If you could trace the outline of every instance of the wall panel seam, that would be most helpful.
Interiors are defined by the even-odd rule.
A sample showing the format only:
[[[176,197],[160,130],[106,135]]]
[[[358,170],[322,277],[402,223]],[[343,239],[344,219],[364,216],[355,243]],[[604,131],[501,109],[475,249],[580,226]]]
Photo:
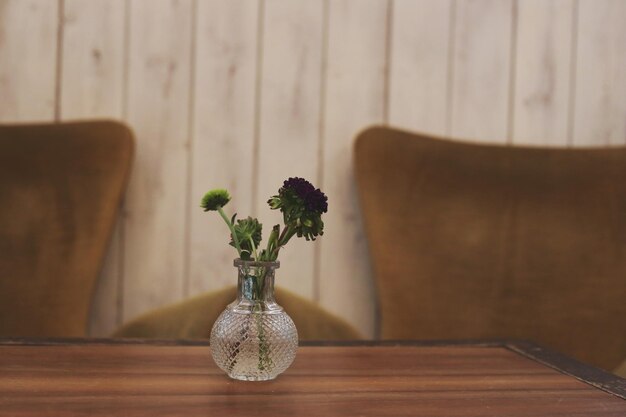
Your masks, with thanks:
[[[118,326],[122,324],[124,313],[125,273],[126,255],[125,257],[126,249],[126,197],[124,197],[120,211],[120,226],[119,241],[118,284],[117,289],[118,293],[117,306],[117,315],[116,320]],[[131,42],[131,13],[130,0],[125,0],[124,7],[124,24],[123,51],[124,55],[123,62],[122,97],[122,108],[121,106],[122,118],[125,122],[128,120],[129,82],[130,48]],[[131,169],[131,174],[135,168],[136,156],[136,151]]]
[[[516,91],[515,87],[517,72],[516,66],[517,64],[517,54],[518,10],[518,0],[513,0],[511,7],[511,20],[509,65],[510,65],[509,72],[508,102],[507,121],[507,137],[506,141],[507,145],[512,145],[515,120],[514,121],[515,109],[515,97]]]
[[[325,141],[326,137],[325,132],[326,91],[327,87],[329,27],[330,5],[329,0],[324,0],[323,5],[322,32],[322,44],[320,68],[320,89],[318,133],[318,149],[317,176],[316,180],[319,187],[324,189],[324,169]],[[321,249],[321,245],[323,245],[323,237],[314,247],[314,254],[313,291],[313,300],[319,303],[320,299]]]
[[[383,118],[382,118],[384,126],[389,124],[390,105],[391,72],[393,37],[393,16],[395,8],[395,4],[394,0],[388,0],[387,3],[386,28],[385,51],[384,89]]]
[[[184,226],[183,281],[182,290],[184,299],[189,296],[190,279],[191,245],[191,220],[192,216],[191,211],[193,198],[192,194],[193,170],[193,154],[195,138],[195,131],[194,127],[195,117],[195,94],[197,39],[197,27],[198,13],[197,0],[192,0],[191,6],[190,53],[189,84],[187,126],[187,155],[186,202]]]
[[[264,40],[265,0],[259,0],[257,11],[257,33],[256,56],[256,63],[254,117],[253,150],[251,189],[251,209],[253,217],[257,217],[259,208],[258,203],[258,176],[260,169],[260,140],[262,92],[263,61],[264,49],[263,42]]]
[[[65,0],[58,0],[57,5],[57,24],[56,55],[55,81],[54,100],[54,119],[56,122],[60,122],[61,116],[61,96],[62,82],[63,60],[64,25],[65,4]]]
[[[576,95],[577,71],[578,39],[579,13],[579,0],[573,0],[571,23],[570,68],[569,93],[568,101],[567,124],[567,134],[566,143],[568,147],[572,147],[574,143],[575,115]]]
[[[445,117],[445,135],[450,137],[451,133],[453,111],[454,91],[455,52],[455,47],[456,43],[455,39],[456,33],[456,26],[457,0],[451,0],[449,15],[448,41],[447,66],[446,94]]]

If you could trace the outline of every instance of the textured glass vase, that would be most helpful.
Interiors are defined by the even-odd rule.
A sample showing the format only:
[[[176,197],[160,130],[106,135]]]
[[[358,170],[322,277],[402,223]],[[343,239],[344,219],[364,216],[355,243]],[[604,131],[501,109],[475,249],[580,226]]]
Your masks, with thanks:
[[[237,260],[233,263],[238,269],[238,298],[224,310],[213,325],[210,338],[210,347],[213,358],[217,365],[233,379],[252,381],[260,381],[273,379],[288,368],[294,360],[298,344],[297,330],[292,320],[283,309],[274,301],[274,283],[275,271],[279,266],[279,262],[257,262]]]

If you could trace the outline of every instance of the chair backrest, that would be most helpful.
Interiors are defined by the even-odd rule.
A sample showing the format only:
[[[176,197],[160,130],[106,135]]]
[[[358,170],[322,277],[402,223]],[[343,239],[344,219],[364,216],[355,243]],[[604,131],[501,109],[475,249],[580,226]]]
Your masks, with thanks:
[[[208,338],[213,325],[226,306],[234,301],[237,296],[237,286],[231,286],[215,291],[209,292],[148,312],[126,323],[111,336],[115,337],[132,338],[186,339],[197,339]],[[291,317],[296,325],[300,340],[351,340],[363,338],[359,332],[342,319],[332,314],[313,302],[281,288],[276,286],[276,300]]]
[[[92,122],[0,126],[0,336],[85,336],[92,295],[129,174],[134,145],[131,131],[124,125],[115,122],[100,121]]]
[[[582,149],[526,148],[463,143],[384,128],[372,128],[360,134],[355,145],[357,181],[380,302],[382,338],[515,338],[530,339],[601,367],[614,368],[626,355],[626,148]]]

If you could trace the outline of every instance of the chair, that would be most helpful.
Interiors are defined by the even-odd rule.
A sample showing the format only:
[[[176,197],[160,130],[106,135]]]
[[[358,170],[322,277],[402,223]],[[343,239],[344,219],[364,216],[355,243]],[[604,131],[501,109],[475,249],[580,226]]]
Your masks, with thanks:
[[[133,149],[133,137],[131,131],[122,124],[106,121],[91,122],[0,126],[0,337],[72,337],[85,336],[93,291],[129,174]]]
[[[530,339],[589,363],[612,370],[626,357],[626,148],[582,149],[526,148],[464,143],[375,126],[361,133],[355,143],[356,176],[380,303],[381,319],[380,335],[383,339],[504,338]]]
[[[114,333],[113,337],[136,338],[160,338],[193,339],[208,338],[213,324],[224,309],[229,303],[236,299],[236,287],[232,286],[213,292],[209,292],[181,302],[147,313],[124,325]],[[295,322],[300,340],[325,340],[360,339],[361,335],[351,326],[339,318],[327,312],[312,302],[280,288],[276,288],[276,300],[287,312]]]
[[[623,378],[626,378],[626,360],[619,365],[614,371],[615,373]]]

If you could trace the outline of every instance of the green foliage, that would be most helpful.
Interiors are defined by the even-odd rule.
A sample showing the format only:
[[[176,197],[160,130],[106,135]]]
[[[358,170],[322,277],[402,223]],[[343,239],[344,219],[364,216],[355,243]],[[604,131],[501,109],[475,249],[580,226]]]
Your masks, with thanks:
[[[252,254],[255,253],[261,242],[262,238],[262,224],[260,224],[256,218],[249,217],[239,220],[233,225],[235,234],[240,244],[242,255],[243,260],[244,256],[249,259]],[[235,244],[231,236],[230,246],[235,246]]]

